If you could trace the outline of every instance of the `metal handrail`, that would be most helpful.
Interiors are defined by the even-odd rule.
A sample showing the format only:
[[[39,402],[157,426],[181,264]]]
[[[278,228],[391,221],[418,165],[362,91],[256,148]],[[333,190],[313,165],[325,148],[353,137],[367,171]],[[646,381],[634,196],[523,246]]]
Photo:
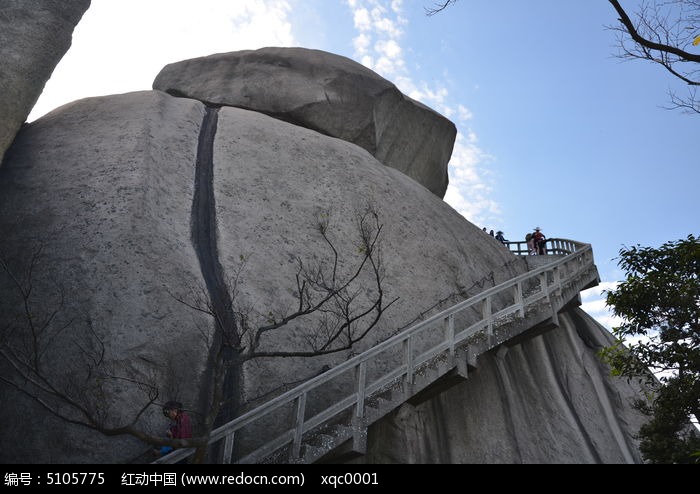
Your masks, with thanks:
[[[543,266],[531,270],[484,291],[430,317],[393,336],[362,353],[346,361],[251,410],[212,431],[208,446],[224,440],[224,463],[230,462],[235,432],[267,416],[274,411],[294,403],[296,407],[297,424],[272,442],[255,451],[265,450],[266,455],[292,444],[293,453],[298,456],[303,435],[319,425],[354,406],[357,418],[363,418],[366,399],[374,392],[399,379],[411,381],[416,370],[432,358],[447,351],[453,358],[456,348],[482,331],[491,337],[501,320],[512,314],[524,319],[528,308],[540,303],[545,298],[548,302],[552,293],[561,293],[568,281],[575,280],[594,265],[591,245],[576,241],[556,238],[546,240],[550,245],[546,252],[564,255]],[[338,404],[332,405],[314,416],[305,419],[306,397],[310,392],[337,377],[350,372],[357,381],[357,388]],[[392,349],[403,353],[402,364],[377,380],[366,384],[367,366],[373,358]],[[444,337],[436,344],[418,356],[412,356],[412,343],[417,336],[439,326],[444,329]],[[454,326],[455,316],[475,306],[480,306],[482,318],[458,332]],[[159,459],[154,463],[172,463],[191,456],[195,448],[177,450]],[[496,312],[492,310],[495,296],[510,295],[515,302]],[[515,254],[528,253],[519,247],[526,242],[507,242],[507,246]],[[539,288],[534,293],[526,294],[524,285],[535,280]],[[248,455],[247,459],[254,461],[255,452]]]

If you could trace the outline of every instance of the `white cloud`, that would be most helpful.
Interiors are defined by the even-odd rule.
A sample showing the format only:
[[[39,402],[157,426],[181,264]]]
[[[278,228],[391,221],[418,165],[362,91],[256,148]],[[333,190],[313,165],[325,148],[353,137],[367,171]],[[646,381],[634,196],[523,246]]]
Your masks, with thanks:
[[[387,57],[394,59],[400,59],[402,54],[402,50],[400,46],[397,41],[393,39],[387,40],[380,40],[376,45],[376,50],[380,53]]]
[[[601,281],[598,285],[582,292],[582,296],[585,300],[586,297],[597,297],[603,295],[603,291],[610,291],[616,289],[619,283],[618,281]]]
[[[400,28],[397,26],[397,22],[384,16],[385,11],[383,9],[375,8],[372,12],[373,26],[379,34],[381,33],[392,38],[396,38],[400,37],[402,33]]]
[[[402,92],[436,110],[447,118],[457,118],[458,133],[449,167],[450,181],[444,200],[473,223],[500,223],[500,206],[491,197],[493,189],[488,180],[488,171],[486,167],[491,160],[490,156],[478,147],[476,136],[469,128],[465,132],[460,128],[474,117],[470,110],[463,104],[454,104],[445,83],[438,82],[428,83],[417,81],[409,72],[404,57],[405,51],[402,46],[404,34],[403,28],[408,23],[402,12],[402,2],[397,0],[390,2],[386,0],[348,0],[347,4],[353,13],[354,23],[358,33],[354,40],[355,55],[360,62],[394,83]]]
[[[358,33],[353,40],[355,55],[361,63],[389,80],[393,80],[405,72],[405,62],[403,58],[403,50],[400,43],[403,34],[400,26],[406,22],[402,15],[401,10],[402,2],[390,2],[388,9],[386,0],[345,0],[352,11],[354,26]],[[373,45],[371,40],[376,40]]]
[[[490,197],[493,189],[488,180],[488,172],[484,166],[493,159],[478,147],[475,136],[471,133],[464,134],[458,133],[449,167],[449,185],[444,200],[471,222],[478,225],[494,223],[500,216],[501,212],[499,204]]]
[[[365,55],[368,53],[372,40],[371,36],[365,33],[362,33],[353,39],[353,44],[356,54],[361,55]]]
[[[401,12],[403,4],[403,0],[393,0],[391,3],[391,8],[393,12],[399,13]]]
[[[614,316],[612,311],[606,304],[604,291],[613,290],[617,287],[618,281],[601,281],[597,286],[581,292],[582,304],[580,308],[609,330],[621,324],[622,320],[618,317]]]
[[[617,287],[618,283],[617,281],[602,281],[596,286],[581,292],[581,296],[583,304],[589,304],[592,308],[594,303],[599,310],[604,310],[604,307],[606,295],[604,292],[613,290]]]
[[[465,122],[473,119],[473,114],[469,109],[464,106],[460,104],[459,106],[458,104],[458,117],[460,121],[461,122]]]
[[[56,68],[41,97],[30,116],[32,120],[61,105],[81,98],[150,89],[154,78],[167,63],[222,52],[259,48],[265,46],[291,46],[296,43],[288,17],[292,10],[288,0],[239,0],[235,2],[223,2],[219,0],[200,0],[194,4],[191,0],[92,0],[91,6],[75,29],[72,47]]]
[[[372,67],[376,64],[374,64],[374,58],[369,55],[365,55],[361,57],[360,62],[363,65],[367,67]]]
[[[362,32],[367,31],[371,29],[372,24],[369,11],[364,8],[359,8],[354,11],[354,24],[356,28]]]
[[[602,313],[608,310],[606,304],[605,299],[601,298],[599,299],[593,299],[582,304],[582,306],[586,312],[593,313]]]

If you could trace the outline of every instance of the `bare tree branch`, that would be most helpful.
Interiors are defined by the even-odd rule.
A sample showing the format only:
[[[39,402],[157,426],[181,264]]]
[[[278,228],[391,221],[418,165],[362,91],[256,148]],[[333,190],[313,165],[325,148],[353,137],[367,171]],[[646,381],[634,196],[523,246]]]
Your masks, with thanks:
[[[299,256],[293,283],[296,287],[294,309],[276,317],[271,310],[266,316],[242,305],[239,294],[247,259],[243,256],[233,276],[224,283],[226,296],[214,299],[207,286],[191,287],[187,296],[168,292],[172,298],[196,313],[208,315],[214,324],[214,332],[199,328],[208,345],[211,368],[211,388],[199,435],[190,439],[167,439],[144,432],[143,421],[145,415],[158,401],[160,394],[157,376],[140,376],[134,368],[128,375],[125,369],[111,370],[105,346],[89,317],[73,317],[61,285],[44,279],[50,270],[41,268],[43,244],[28,256],[24,270],[13,270],[7,257],[0,251],[0,280],[16,292],[18,312],[2,324],[0,338],[0,357],[13,372],[0,375],[0,381],[22,393],[49,413],[67,423],[87,428],[107,436],[129,435],[153,446],[196,447],[194,463],[202,462],[209,451],[208,438],[217,421],[226,420],[242,406],[237,377],[241,375],[243,362],[260,357],[313,357],[347,350],[367,336],[397,299],[387,301],[383,285],[384,271],[381,254],[382,223],[375,208],[370,204],[355,216],[357,260],[341,259],[341,253],[333,240],[329,211],[321,211],[316,220],[316,230],[328,253],[327,257],[317,263],[307,264]],[[127,417],[118,418],[110,415],[102,400],[109,395],[111,386],[135,390],[143,396],[143,401],[134,404]],[[296,334],[301,343],[300,348],[279,350],[263,346],[266,335],[283,328]],[[51,372],[54,366],[60,367],[62,372]]]
[[[688,97],[680,97],[675,91],[670,94],[671,105],[666,109],[679,109],[686,113],[700,113],[700,101],[695,88],[700,85],[700,53],[693,52],[694,42],[700,34],[700,0],[643,0],[635,13],[634,18],[624,9],[618,0],[608,0],[617,13],[619,24],[608,28],[618,33],[619,58],[645,60],[661,66],[675,78],[692,87],[688,92]],[[431,16],[442,12],[458,0],[442,0],[425,9],[426,15]]]
[[[697,91],[693,88],[688,88],[688,95],[685,97],[679,97],[674,91],[669,91],[669,97],[671,105],[663,108],[671,110],[679,110],[684,113],[700,113],[700,101],[697,96]]]
[[[636,15],[636,21],[632,19],[617,0],[608,0],[618,15],[619,25],[609,28],[618,32],[619,58],[644,60],[660,65],[675,78],[692,87],[688,92],[688,97],[683,98],[672,92],[670,97],[672,104],[668,109],[680,109],[687,113],[700,113],[700,103],[696,96],[696,87],[700,85],[700,54],[689,51],[693,46],[693,40],[699,35],[700,15],[700,3],[696,0],[655,0],[642,2]]]
[[[338,274],[339,254],[328,234],[328,221],[320,222],[318,230],[324,241],[331,251],[333,260],[330,279],[326,276],[322,265],[306,270],[302,261],[298,259],[299,269],[297,275],[299,292],[297,294],[300,310],[282,317],[256,329],[254,344],[247,354],[245,358],[274,357],[308,357],[340,352],[351,348],[375,327],[384,311],[390,307],[397,299],[392,300],[384,306],[384,292],[382,288],[383,272],[380,250],[380,240],[382,228],[377,211],[371,204],[362,211],[356,213],[356,228],[359,239],[357,250],[362,256],[360,262],[346,279],[339,281]],[[260,339],[264,333],[287,325],[300,318],[316,313],[324,314],[313,331],[307,335],[307,341],[310,345],[310,350],[279,351],[260,350]],[[367,270],[371,273],[376,293],[374,300],[369,302],[364,309],[357,310],[359,287],[354,291],[350,290],[358,281],[361,275]],[[374,317],[368,319],[364,327],[358,328],[357,324],[373,313]],[[326,219],[330,217],[330,212],[323,212],[322,216]],[[313,298],[313,293],[321,293],[320,299]]]
[[[44,244],[40,241],[34,250],[26,249],[29,255],[11,262],[6,254],[0,251],[0,282],[4,279],[17,298],[17,311],[5,313],[0,335],[0,359],[8,366],[0,376],[0,381],[27,397],[48,413],[66,423],[92,430],[109,437],[129,435],[153,446],[192,447],[206,444],[206,437],[178,440],[155,436],[144,431],[140,424],[145,413],[158,402],[159,392],[157,385],[134,376],[123,375],[111,371],[106,363],[105,347],[89,318],[80,319],[67,313],[66,295],[60,284],[48,279],[43,257]],[[106,387],[119,383],[140,390],[145,400],[132,411],[126,421],[115,425],[101,402],[106,394]],[[61,354],[59,364],[55,353],[57,346],[77,352],[69,355]],[[64,372],[58,373],[51,368],[60,365]],[[3,307],[13,306],[10,302]]]
[[[228,281],[231,304],[227,309],[235,318],[234,328],[225,327],[226,318],[220,317],[216,308],[202,287],[190,299],[172,294],[173,298],[191,309],[211,316],[222,334],[237,333],[224,338],[224,345],[232,345],[239,355],[238,364],[252,359],[264,357],[311,357],[330,354],[350,349],[370,332],[378,323],[382,315],[397,299],[385,303],[383,286],[383,267],[380,250],[382,227],[375,207],[369,204],[363,211],[356,212],[355,227],[358,234],[357,252],[361,255],[359,261],[347,276],[341,277],[339,272],[340,254],[330,235],[330,211],[320,211],[317,216],[316,229],[330,253],[330,260],[309,266],[300,258],[296,257],[297,271],[295,275],[296,297],[295,310],[275,316],[270,310],[263,318],[266,324],[254,325],[251,307],[238,307],[238,285],[245,265],[239,265],[234,277]],[[313,315],[318,316],[315,323],[299,336],[308,344],[308,349],[284,350],[261,350],[262,339],[267,333],[287,327],[296,322]],[[374,297],[363,304],[359,299],[359,294],[368,289],[359,279],[366,274],[370,276]],[[249,334],[248,346],[242,344],[245,334]]]
[[[452,4],[456,3],[457,0],[446,0],[441,2],[437,2],[431,7],[424,7],[427,16],[432,16],[444,10]]]
[[[618,0],[609,0],[619,15],[619,20],[623,25],[625,29],[636,43],[647,49],[675,55],[681,59],[691,62],[700,62],[700,54],[693,54],[671,44],[653,40],[645,37],[640,34],[636,26],[622,7]],[[653,25],[650,18],[642,14],[640,21],[646,28],[648,33],[653,33],[658,39],[662,39],[662,32],[664,39],[669,40],[671,31],[662,21],[663,18],[658,15],[654,18],[658,21]],[[665,6],[673,2],[664,2]],[[646,12],[646,7],[642,12]]]

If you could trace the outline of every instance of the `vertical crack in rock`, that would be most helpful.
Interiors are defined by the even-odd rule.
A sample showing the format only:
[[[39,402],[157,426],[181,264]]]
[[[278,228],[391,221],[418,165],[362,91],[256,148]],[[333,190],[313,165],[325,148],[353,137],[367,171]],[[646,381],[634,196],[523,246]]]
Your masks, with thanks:
[[[236,326],[232,302],[224,272],[220,262],[217,241],[217,229],[216,206],[214,188],[214,165],[213,160],[214,144],[218,123],[219,107],[207,106],[200,132],[197,151],[194,192],[191,219],[191,237],[209,297],[212,311],[215,318],[216,332],[213,345],[223,344],[223,358],[227,367],[237,358],[235,349],[238,345]],[[224,381],[224,405],[219,416],[218,423],[224,423],[232,419],[236,412],[238,401],[235,396],[240,380],[239,371],[233,365],[232,372],[227,372]]]
[[[192,239],[212,306],[213,311],[217,318],[224,318],[219,323],[225,328],[232,328],[233,321],[231,311],[232,303],[218,255],[216,209],[213,180],[213,151],[218,122],[218,108],[212,107],[207,107],[200,133],[198,145],[195,178],[195,187],[192,211]]]

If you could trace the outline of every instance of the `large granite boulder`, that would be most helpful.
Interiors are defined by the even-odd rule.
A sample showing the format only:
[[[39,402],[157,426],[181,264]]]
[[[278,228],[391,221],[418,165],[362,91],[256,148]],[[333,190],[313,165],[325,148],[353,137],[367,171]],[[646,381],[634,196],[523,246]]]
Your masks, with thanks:
[[[614,343],[610,333],[579,308],[559,314],[560,328],[509,347],[503,347],[482,356],[468,380],[420,404],[407,404],[375,424],[369,429],[367,455],[352,461],[366,463],[637,463],[641,462],[636,434],[645,417],[629,405],[641,395],[641,383],[611,377],[610,370],[596,355],[597,350]]]
[[[68,2],[61,0],[3,0],[0,6],[0,62],[2,66],[0,73],[0,116],[0,165],[4,154],[35,104],[55,67],[70,47],[74,28],[90,5],[90,0],[72,0]]]
[[[207,352],[213,330],[212,320],[178,300],[194,303],[191,290],[204,286],[196,224],[195,192],[205,184],[196,177],[197,150],[202,138],[213,137],[213,200],[205,204],[214,216],[218,260],[224,279],[237,279],[237,305],[251,308],[250,317],[259,317],[295,306],[296,256],[309,264],[331,261],[330,252],[319,233],[316,220],[319,210],[330,211],[329,235],[340,254],[339,274],[348,272],[359,258],[355,214],[371,202],[381,217],[386,300],[398,299],[357,351],[376,343],[421,317],[526,270],[524,263],[422,186],[399,171],[383,165],[359,146],[256,112],[228,107],[219,109],[215,137],[201,130],[208,109],[197,100],[173,97],[157,90],[83,100],[69,104],[22,128],[0,172],[0,225],[4,260],[19,273],[26,273],[36,250],[42,248],[32,274],[36,299],[32,299],[33,320],[57,309],[57,324],[67,325],[46,355],[54,377],[71,374],[67,362],[81,362],[71,342],[95,333],[105,348],[105,362],[115,373],[158,383],[162,403],[173,390],[195,415],[202,410],[212,371]],[[20,394],[4,386],[0,420],[1,462],[127,462],[148,448],[137,440],[106,438],[48,416]],[[242,381],[244,401],[255,402],[347,358],[347,353],[316,359],[257,359],[246,366]],[[102,397],[101,409],[116,418],[132,416],[143,402],[142,389],[125,385]],[[26,331],[21,294],[10,277],[0,276],[0,311]],[[302,332],[308,321],[262,338],[262,349],[303,347]],[[164,424],[156,406],[142,417],[142,428],[158,432]]]
[[[371,332],[350,351],[315,357],[270,358],[268,352],[305,351],[331,328],[327,313],[317,312],[254,337],[252,330],[243,335],[242,353],[254,347],[264,356],[245,362],[225,385],[224,398],[251,407],[317,374],[437,311],[526,271],[527,265],[417,181],[372,155],[365,147],[287,118],[217,102],[154,90],[76,101],[21,128],[0,169],[0,401],[0,463],[119,463],[152,460],[150,446],[131,436],[107,436],[56,417],[30,397],[40,397],[70,419],[85,420],[84,412],[54,398],[56,393],[75,400],[106,430],[138,418],[133,425],[140,432],[161,437],[165,424],[158,405],[172,398],[183,402],[198,426],[210,402],[220,341],[231,334],[218,330],[210,309],[223,303],[248,329],[271,325],[299,307],[299,261],[321,285],[350,276],[363,258],[363,246],[358,241],[358,216],[370,205],[381,226],[381,270],[362,272],[345,299],[349,320],[369,308],[380,292],[375,283],[379,278],[385,304],[393,301]],[[480,358],[470,380],[413,409],[406,406],[398,413],[410,431],[386,419],[371,430],[368,461],[478,462],[639,461],[631,435],[639,420],[628,404],[634,390],[606,374],[592,352],[605,338],[603,328],[593,328],[586,316],[574,310],[560,317],[565,328]],[[307,397],[307,411],[316,410],[350,385],[344,380]],[[273,418],[269,424],[235,437],[241,443],[284,426]],[[354,79],[359,94],[375,94],[376,76]],[[369,122],[383,111],[365,101]],[[288,90],[291,100],[302,88],[293,78]],[[393,123],[378,133],[400,132]],[[341,98],[327,99],[347,110]],[[429,128],[435,116],[426,110]]]
[[[367,68],[347,58],[322,51],[302,48],[274,48],[270,47],[208,56],[170,64],[159,73],[152,88],[216,105],[228,105],[261,112],[359,145],[385,165],[399,170],[419,182],[440,198],[444,197],[448,182],[447,166],[451,155],[456,135],[454,124],[431,109],[401,93],[393,84]]]

